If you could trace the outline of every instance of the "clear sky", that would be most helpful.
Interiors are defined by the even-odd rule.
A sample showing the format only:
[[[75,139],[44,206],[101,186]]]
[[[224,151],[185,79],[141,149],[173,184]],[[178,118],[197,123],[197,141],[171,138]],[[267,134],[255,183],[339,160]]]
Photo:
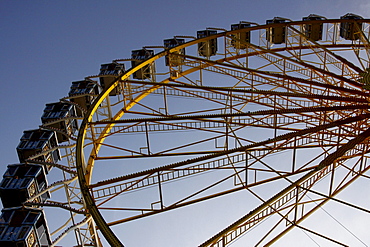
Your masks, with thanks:
[[[310,14],[316,14],[331,18],[337,18],[349,12],[369,18],[370,4],[369,0],[275,0],[189,0],[185,1],[171,0],[134,0],[117,1],[109,0],[100,1],[94,0],[34,1],[18,0],[0,0],[0,63],[1,67],[0,80],[0,114],[1,118],[0,141],[0,175],[4,172],[8,164],[19,163],[15,149],[24,130],[37,128],[41,123],[40,117],[46,103],[52,103],[67,95],[72,81],[82,80],[85,76],[97,74],[102,63],[106,63],[118,58],[129,58],[132,50],[151,45],[162,45],[163,40],[178,35],[196,35],[196,31],[210,27],[230,28],[230,24],[244,20],[263,24],[268,19],[278,16],[298,20]]]

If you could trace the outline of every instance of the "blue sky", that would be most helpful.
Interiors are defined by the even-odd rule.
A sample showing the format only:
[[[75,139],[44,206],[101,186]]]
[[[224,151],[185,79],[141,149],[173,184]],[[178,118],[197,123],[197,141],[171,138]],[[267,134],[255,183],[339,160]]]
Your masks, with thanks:
[[[283,0],[279,1],[263,0],[258,1],[244,0],[208,0],[168,1],[164,0],[108,1],[85,0],[73,1],[40,1],[0,0],[0,61],[1,69],[0,78],[1,88],[0,93],[1,115],[0,144],[0,175],[4,172],[7,164],[19,163],[15,149],[24,130],[39,128],[41,117],[45,104],[55,102],[67,95],[72,81],[82,80],[85,76],[97,74],[101,65],[117,58],[129,58],[132,50],[151,45],[162,45],[163,40],[178,35],[196,36],[196,31],[210,27],[229,28],[231,24],[244,20],[263,24],[268,19],[278,16],[296,20],[314,13],[330,18],[337,18],[349,12],[369,18],[370,4],[367,0],[355,0],[351,1],[337,0],[322,1],[318,0],[306,1]]]

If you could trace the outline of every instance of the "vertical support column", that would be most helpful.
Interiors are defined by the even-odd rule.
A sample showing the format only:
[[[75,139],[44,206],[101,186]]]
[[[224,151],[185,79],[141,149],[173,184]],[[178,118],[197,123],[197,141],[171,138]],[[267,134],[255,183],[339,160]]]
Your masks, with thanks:
[[[145,126],[146,140],[148,152],[148,155],[152,154],[151,153],[150,148],[150,144],[149,137],[148,128],[147,121],[145,121]]]
[[[297,142],[296,144],[297,140],[297,137],[294,137],[294,146],[293,150],[292,165],[292,173],[296,172],[295,171],[296,159]]]
[[[167,97],[166,88],[168,87],[164,86],[163,87],[163,94],[164,100],[165,114],[168,115],[168,110]]]
[[[249,186],[248,185],[248,151],[246,151],[245,154],[245,187]]]
[[[158,184],[159,192],[160,200],[161,210],[165,209],[164,208],[163,201],[162,188],[160,176],[159,170],[157,174],[158,176]]]
[[[330,183],[329,188],[328,196],[331,197],[333,189],[334,182],[335,170],[336,162],[334,162],[331,164],[329,165],[332,166],[331,173]]]
[[[277,134],[277,115],[275,112],[274,117],[274,139],[276,138]],[[273,109],[276,110],[277,103],[276,102],[277,98],[275,94],[274,96],[274,105]],[[276,141],[274,141],[274,147],[276,147]]]

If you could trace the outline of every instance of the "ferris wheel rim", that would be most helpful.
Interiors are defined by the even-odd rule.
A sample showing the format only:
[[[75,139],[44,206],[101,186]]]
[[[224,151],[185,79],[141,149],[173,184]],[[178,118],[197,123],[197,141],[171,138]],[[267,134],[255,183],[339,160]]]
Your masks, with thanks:
[[[226,36],[233,33],[241,32],[241,30],[235,31],[228,31],[203,38],[194,40],[170,49],[158,53],[152,57],[146,60],[137,66],[130,69],[121,76],[108,88],[99,94],[93,105],[85,116],[80,126],[78,136],[76,150],[76,166],[82,194],[84,198],[86,207],[88,211],[92,216],[100,230],[110,244],[114,244],[116,246],[123,246],[117,236],[113,233],[96,206],[93,198],[90,192],[89,187],[90,183],[88,182],[91,178],[92,174],[92,166],[87,171],[86,168],[84,153],[84,139],[88,125],[99,106],[105,98],[109,97],[109,93],[117,86],[120,81],[125,81],[136,71],[143,67],[152,63],[165,55],[199,43],[205,41]],[[288,26],[314,22],[329,23],[334,23],[347,21],[349,20],[335,19],[330,20],[312,21],[299,21],[275,24],[256,26],[249,28],[245,28],[251,30],[264,29],[271,26]],[[122,117],[123,113],[117,113],[114,119]],[[370,19],[364,19],[360,22],[370,22]]]

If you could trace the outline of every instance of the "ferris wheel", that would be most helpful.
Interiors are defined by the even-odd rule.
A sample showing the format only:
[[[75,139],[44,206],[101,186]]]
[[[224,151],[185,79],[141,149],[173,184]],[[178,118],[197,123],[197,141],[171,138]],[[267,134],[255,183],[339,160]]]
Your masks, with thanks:
[[[130,246],[125,226],[136,221],[143,229],[151,219],[164,217],[169,222],[167,226],[182,225],[181,231],[186,233],[185,227],[195,228],[199,235],[186,236],[197,242],[198,246],[226,246],[239,242],[253,246],[269,246],[282,242],[294,228],[331,243],[346,246],[346,242],[336,236],[323,233],[305,225],[305,221],[330,201],[368,214],[370,210],[335,197],[357,179],[369,179],[370,157],[369,92],[370,88],[369,49],[370,21],[354,14],[347,14],[338,19],[327,19],[321,16],[311,15],[299,21],[276,17],[261,24],[243,21],[232,25],[229,30],[211,27],[197,32],[196,36],[175,36],[159,46],[149,46],[132,51],[129,58],[115,59],[110,63],[101,65],[100,73],[72,83],[68,96],[54,103],[46,103],[40,127],[25,131],[17,148],[20,164],[9,165],[0,187],[0,194],[4,207],[0,224],[0,241],[18,246],[60,246],[64,239],[73,239],[77,246]],[[187,225],[187,219],[192,217],[200,224]],[[167,235],[160,229],[155,229],[155,225],[149,230]],[[136,238],[145,239],[145,234],[138,234]],[[54,215],[50,221],[48,210]]]

